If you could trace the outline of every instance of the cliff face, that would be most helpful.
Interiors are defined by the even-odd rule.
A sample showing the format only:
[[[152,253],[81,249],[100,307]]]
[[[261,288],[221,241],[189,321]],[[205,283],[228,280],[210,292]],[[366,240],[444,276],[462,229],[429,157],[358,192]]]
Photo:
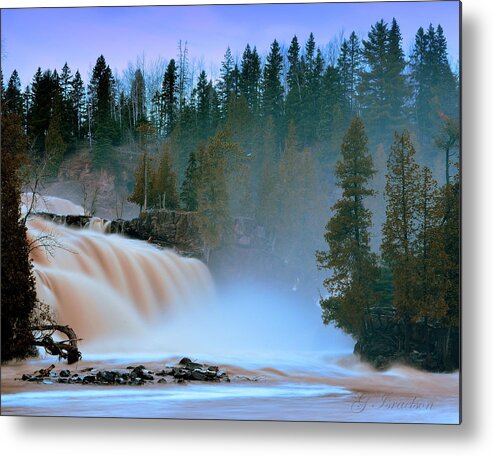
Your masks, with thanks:
[[[199,231],[196,220],[196,214],[191,212],[160,210],[152,210],[144,212],[137,218],[127,221],[119,220],[112,222],[112,227],[111,231],[121,233],[130,237],[151,242],[164,247],[170,247],[174,248],[182,254],[186,256],[192,256],[200,258],[204,258],[205,250],[205,244]]]

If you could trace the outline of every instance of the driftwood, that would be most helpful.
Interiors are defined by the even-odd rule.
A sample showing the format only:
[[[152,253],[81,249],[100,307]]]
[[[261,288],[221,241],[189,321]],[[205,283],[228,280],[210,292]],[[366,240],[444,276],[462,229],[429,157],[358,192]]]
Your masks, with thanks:
[[[47,353],[67,360],[68,365],[78,362],[82,357],[77,344],[79,340],[71,327],[67,326],[52,324],[54,325],[44,325],[32,328],[33,331],[37,331],[43,333],[50,333],[48,334],[42,334],[39,338],[35,338],[33,345],[43,347]],[[61,341],[54,341],[52,337],[53,333],[57,331],[66,335],[69,339]]]

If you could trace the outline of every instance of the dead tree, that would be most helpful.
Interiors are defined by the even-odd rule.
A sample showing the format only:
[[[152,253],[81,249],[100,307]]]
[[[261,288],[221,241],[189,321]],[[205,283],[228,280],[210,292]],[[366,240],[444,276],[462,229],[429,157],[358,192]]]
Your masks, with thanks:
[[[81,353],[78,349],[77,342],[81,340],[77,338],[76,334],[71,327],[55,324],[33,327],[32,330],[40,333],[39,336],[34,338],[33,345],[44,348],[47,353],[51,355],[57,356],[61,359],[66,359],[68,364],[72,364],[78,362],[82,357]],[[69,339],[60,341],[54,341],[52,336],[57,331],[66,335]]]

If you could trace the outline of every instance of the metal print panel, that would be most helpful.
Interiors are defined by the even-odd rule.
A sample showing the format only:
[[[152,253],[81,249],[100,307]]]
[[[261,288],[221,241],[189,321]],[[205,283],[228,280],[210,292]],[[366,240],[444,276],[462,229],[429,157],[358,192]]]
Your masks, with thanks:
[[[1,187],[2,415],[459,424],[460,412],[460,2],[402,2],[2,9]]]

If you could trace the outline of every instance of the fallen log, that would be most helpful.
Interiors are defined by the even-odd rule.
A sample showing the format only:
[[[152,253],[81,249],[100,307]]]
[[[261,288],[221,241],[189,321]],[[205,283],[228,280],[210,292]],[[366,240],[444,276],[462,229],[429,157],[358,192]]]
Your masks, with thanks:
[[[49,334],[42,334],[41,336],[34,339],[33,345],[43,347],[48,354],[57,356],[61,359],[66,359],[68,364],[72,364],[78,362],[82,357],[81,353],[78,349],[77,342],[83,339],[78,339],[76,333],[71,327],[67,326],[52,324],[54,325],[45,325],[34,327],[33,326],[32,331],[37,331],[43,333],[49,332]],[[64,334],[69,338],[67,340],[59,341],[55,341],[52,337],[53,333],[58,331]]]

